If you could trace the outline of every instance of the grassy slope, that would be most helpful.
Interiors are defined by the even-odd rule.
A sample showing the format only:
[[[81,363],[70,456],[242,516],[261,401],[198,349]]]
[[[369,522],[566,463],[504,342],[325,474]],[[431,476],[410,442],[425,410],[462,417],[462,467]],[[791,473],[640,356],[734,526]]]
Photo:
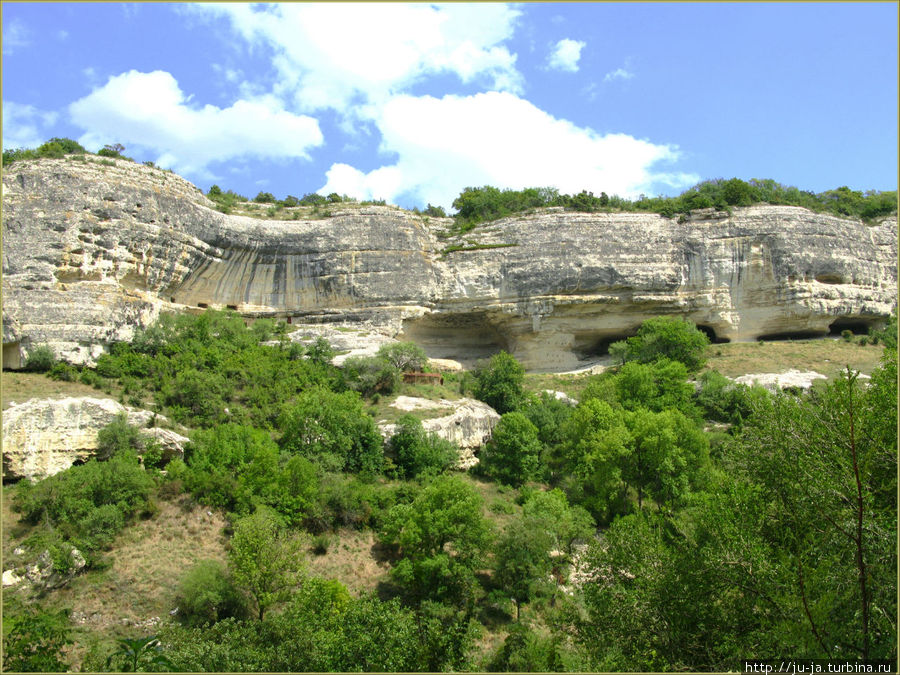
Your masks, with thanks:
[[[147,622],[154,617],[166,618],[175,605],[176,581],[192,563],[203,558],[226,559],[225,519],[223,514],[191,502],[187,496],[168,501],[159,499],[159,513],[124,530],[107,556],[109,566],[80,575],[72,583],[41,600],[47,607],[66,607],[78,612],[73,623],[77,643],[70,655],[72,665],[77,667],[92,644],[119,636],[135,637],[153,634],[153,626]],[[718,344],[709,347],[707,367],[732,377],[751,372],[782,372],[790,368],[816,371],[833,378],[846,364],[869,375],[878,364],[883,347],[861,346],[838,340],[810,340],[787,342]],[[326,554],[307,553],[308,574],[341,580],[353,594],[381,590],[390,568],[371,531],[345,530],[335,534]],[[3,407],[35,397],[92,396],[104,397],[103,393],[80,383],[55,382],[39,374],[3,373]],[[484,498],[484,514],[494,521],[498,531],[522,509],[514,503],[517,491],[500,488],[496,484],[465,476]],[[2,509],[2,548],[7,568],[13,563],[12,549],[27,536],[31,528],[19,524],[17,515],[9,508],[9,490],[4,490]],[[525,387],[532,391],[556,389],[577,397],[590,377],[581,375],[527,374]],[[457,384],[445,386],[403,384],[397,394],[430,398],[459,398]],[[488,620],[488,629],[478,644],[484,654],[501,644],[508,630],[505,620]],[[388,406],[396,394],[369,405],[376,420],[399,417],[402,412]],[[436,415],[427,410],[414,413],[423,418]]]

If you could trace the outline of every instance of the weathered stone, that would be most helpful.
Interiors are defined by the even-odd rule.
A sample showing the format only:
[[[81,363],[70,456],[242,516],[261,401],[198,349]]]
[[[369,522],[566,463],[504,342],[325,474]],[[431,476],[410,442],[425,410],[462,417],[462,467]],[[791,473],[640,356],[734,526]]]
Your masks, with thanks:
[[[827,376],[813,371],[800,372],[794,368],[782,373],[764,373],[748,374],[734,378],[735,382],[749,386],[758,385],[771,390],[798,389],[807,390],[812,386],[812,382],[817,379],[827,380]]]
[[[417,405],[418,409],[442,406],[454,410],[450,415],[422,420],[423,429],[453,443],[460,450],[458,468],[467,470],[479,462],[474,452],[481,447],[490,439],[493,428],[501,417],[493,408],[482,402],[473,399],[465,398],[454,401],[442,400],[438,402],[402,397],[408,400],[403,401],[404,409],[417,409],[413,401],[426,403]],[[396,432],[396,424],[379,423],[379,429],[384,437],[388,438]]]
[[[124,411],[129,423],[140,428],[141,432],[159,441],[166,452],[176,455],[183,452],[182,448],[187,438],[166,430],[145,428],[155,413],[126,407],[110,399],[84,398],[37,399],[13,406],[4,411],[2,425],[3,476],[10,479],[27,478],[31,480],[38,480],[67,469],[76,462],[83,462],[96,455],[98,432]],[[167,421],[161,416],[155,416],[159,423]]]
[[[11,569],[3,571],[2,576],[2,587],[8,587],[18,585],[24,581],[24,577],[19,576],[14,570]]]
[[[569,396],[564,392],[552,390],[543,390],[543,392],[568,405],[573,407],[578,405],[578,401],[575,399]]]
[[[52,561],[49,551],[45,550],[39,556],[35,563],[27,566],[25,570],[25,578],[31,585],[34,590],[48,590],[58,588],[66,584],[86,566],[86,561],[78,549],[73,547],[70,552],[68,569],[61,571],[56,569]]]
[[[437,238],[449,220],[424,218],[393,207],[336,207],[332,217],[320,220],[266,221],[221,214],[194,186],[172,174],[117,159],[113,166],[51,159],[15,163],[3,173],[3,358],[5,367],[18,367],[33,346],[46,343],[70,362],[91,363],[111,341],[127,339],[163,311],[198,311],[198,307],[233,308],[248,316],[272,316],[313,323],[360,327],[386,338],[416,341],[434,358],[454,359],[466,365],[503,348],[534,370],[568,371],[603,353],[608,342],[633,333],[647,317],[672,314],[690,319],[720,339],[745,340],[784,334],[818,336],[845,325],[877,326],[889,316],[897,301],[897,221],[889,217],[876,226],[787,206],[753,206],[725,212],[694,213],[683,222],[648,213],[574,213],[550,209],[482,225],[461,237]]]

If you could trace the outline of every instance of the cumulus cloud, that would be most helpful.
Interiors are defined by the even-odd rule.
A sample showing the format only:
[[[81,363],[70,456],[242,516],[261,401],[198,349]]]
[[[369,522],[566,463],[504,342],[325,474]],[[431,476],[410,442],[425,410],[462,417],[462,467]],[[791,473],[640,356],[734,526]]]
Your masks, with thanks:
[[[3,147],[7,149],[24,148],[34,148],[48,140],[48,130],[55,123],[58,113],[40,110],[32,105],[22,104],[10,101],[3,101],[2,137]]]
[[[577,72],[579,68],[578,63],[582,50],[587,44],[582,41],[578,41],[566,38],[558,41],[548,59],[548,68],[571,72]]]
[[[228,108],[192,105],[170,73],[162,71],[144,73],[133,70],[108,79],[106,84],[68,106],[72,122],[86,130],[79,141],[89,149],[95,149],[109,143],[122,143],[128,148],[134,146],[158,153],[158,163],[185,172],[204,172],[209,164],[251,155],[271,159],[308,158],[308,149],[323,144],[323,137],[316,119],[285,111],[273,96],[237,101]]]
[[[525,100],[506,92],[489,92],[472,96],[418,97],[397,95],[376,111],[373,121],[382,135],[381,151],[398,154],[397,163],[366,173],[345,164],[333,164],[321,193],[337,192],[363,199],[385,199],[396,202],[399,197],[448,206],[464,187],[488,184],[503,188],[553,186],[568,194],[586,190],[633,197],[661,183],[677,188],[697,182],[698,177],[691,174],[667,173],[654,170],[656,163],[673,161],[680,156],[676,147],[651,143],[625,134],[602,134],[552,116]]]
[[[484,82],[496,90],[521,91],[522,77],[515,67],[516,56],[501,44],[511,37],[520,11],[503,4],[460,4],[436,5],[396,3],[289,3],[263,6],[240,3],[204,4],[189,5],[189,11],[227,17],[232,27],[250,43],[271,49],[279,81],[275,92],[289,100],[300,110],[310,111],[331,108],[350,113],[350,105],[384,100],[431,75],[454,74],[464,83]]]

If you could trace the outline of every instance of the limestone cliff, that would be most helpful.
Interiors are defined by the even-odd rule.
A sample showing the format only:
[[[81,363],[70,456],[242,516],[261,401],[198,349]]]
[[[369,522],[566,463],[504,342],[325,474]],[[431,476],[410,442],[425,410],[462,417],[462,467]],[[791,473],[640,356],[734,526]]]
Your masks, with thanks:
[[[337,207],[327,219],[270,221],[220,214],[196,188],[175,175],[121,160],[105,166],[90,158],[86,163],[66,159],[16,163],[3,175],[3,321],[4,367],[17,367],[30,347],[46,343],[72,362],[89,362],[112,341],[130,338],[135,326],[149,324],[160,312],[231,307],[247,315],[284,317],[294,322],[355,325],[424,345],[430,356],[467,362],[505,347],[532,369],[565,370],[604,350],[609,341],[631,333],[649,316],[667,314],[687,317],[720,339],[746,340],[775,335],[823,335],[836,327],[876,325],[889,315],[897,298],[897,222],[890,218],[874,227],[793,207],[759,206],[735,209],[734,214],[700,212],[683,224],[654,214],[581,214],[552,209],[487,224],[459,238],[439,238],[450,221],[425,218],[391,207]]]

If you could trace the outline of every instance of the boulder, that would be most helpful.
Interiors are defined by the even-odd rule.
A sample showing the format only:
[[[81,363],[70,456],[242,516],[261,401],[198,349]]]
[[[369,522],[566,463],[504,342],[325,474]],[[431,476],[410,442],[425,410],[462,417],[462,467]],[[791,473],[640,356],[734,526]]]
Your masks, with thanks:
[[[34,590],[39,591],[55,589],[65,585],[86,566],[86,561],[78,549],[73,547],[69,553],[68,569],[57,570],[54,565],[50,554],[48,550],[43,551],[34,563],[26,567],[24,576]]]
[[[500,415],[492,408],[483,402],[467,398],[451,401],[443,400],[436,402],[404,396],[403,409],[428,409],[443,406],[453,412],[444,416],[422,420],[423,429],[453,443],[460,450],[458,468],[467,470],[479,462],[474,452],[481,447],[490,439],[493,428],[500,419]],[[386,439],[396,432],[396,424],[380,423],[378,428]]]
[[[812,371],[805,372],[794,369],[781,373],[760,373],[748,374],[734,378],[735,382],[749,386],[758,385],[774,391],[775,390],[794,389],[807,390],[812,386],[812,382],[817,379],[828,379],[825,375]]]
[[[83,462],[95,456],[99,431],[110,423],[121,413],[125,413],[129,423],[140,428],[144,434],[159,441],[166,452],[173,456],[183,453],[183,445],[188,439],[173,432],[157,428],[147,429],[147,424],[155,417],[153,412],[123,406],[114,400],[88,397],[53,399],[34,399],[11,407],[4,411],[2,425],[3,479],[18,479],[25,478],[35,481],[65,470],[77,462]],[[156,422],[166,422],[164,417],[156,416]]]

